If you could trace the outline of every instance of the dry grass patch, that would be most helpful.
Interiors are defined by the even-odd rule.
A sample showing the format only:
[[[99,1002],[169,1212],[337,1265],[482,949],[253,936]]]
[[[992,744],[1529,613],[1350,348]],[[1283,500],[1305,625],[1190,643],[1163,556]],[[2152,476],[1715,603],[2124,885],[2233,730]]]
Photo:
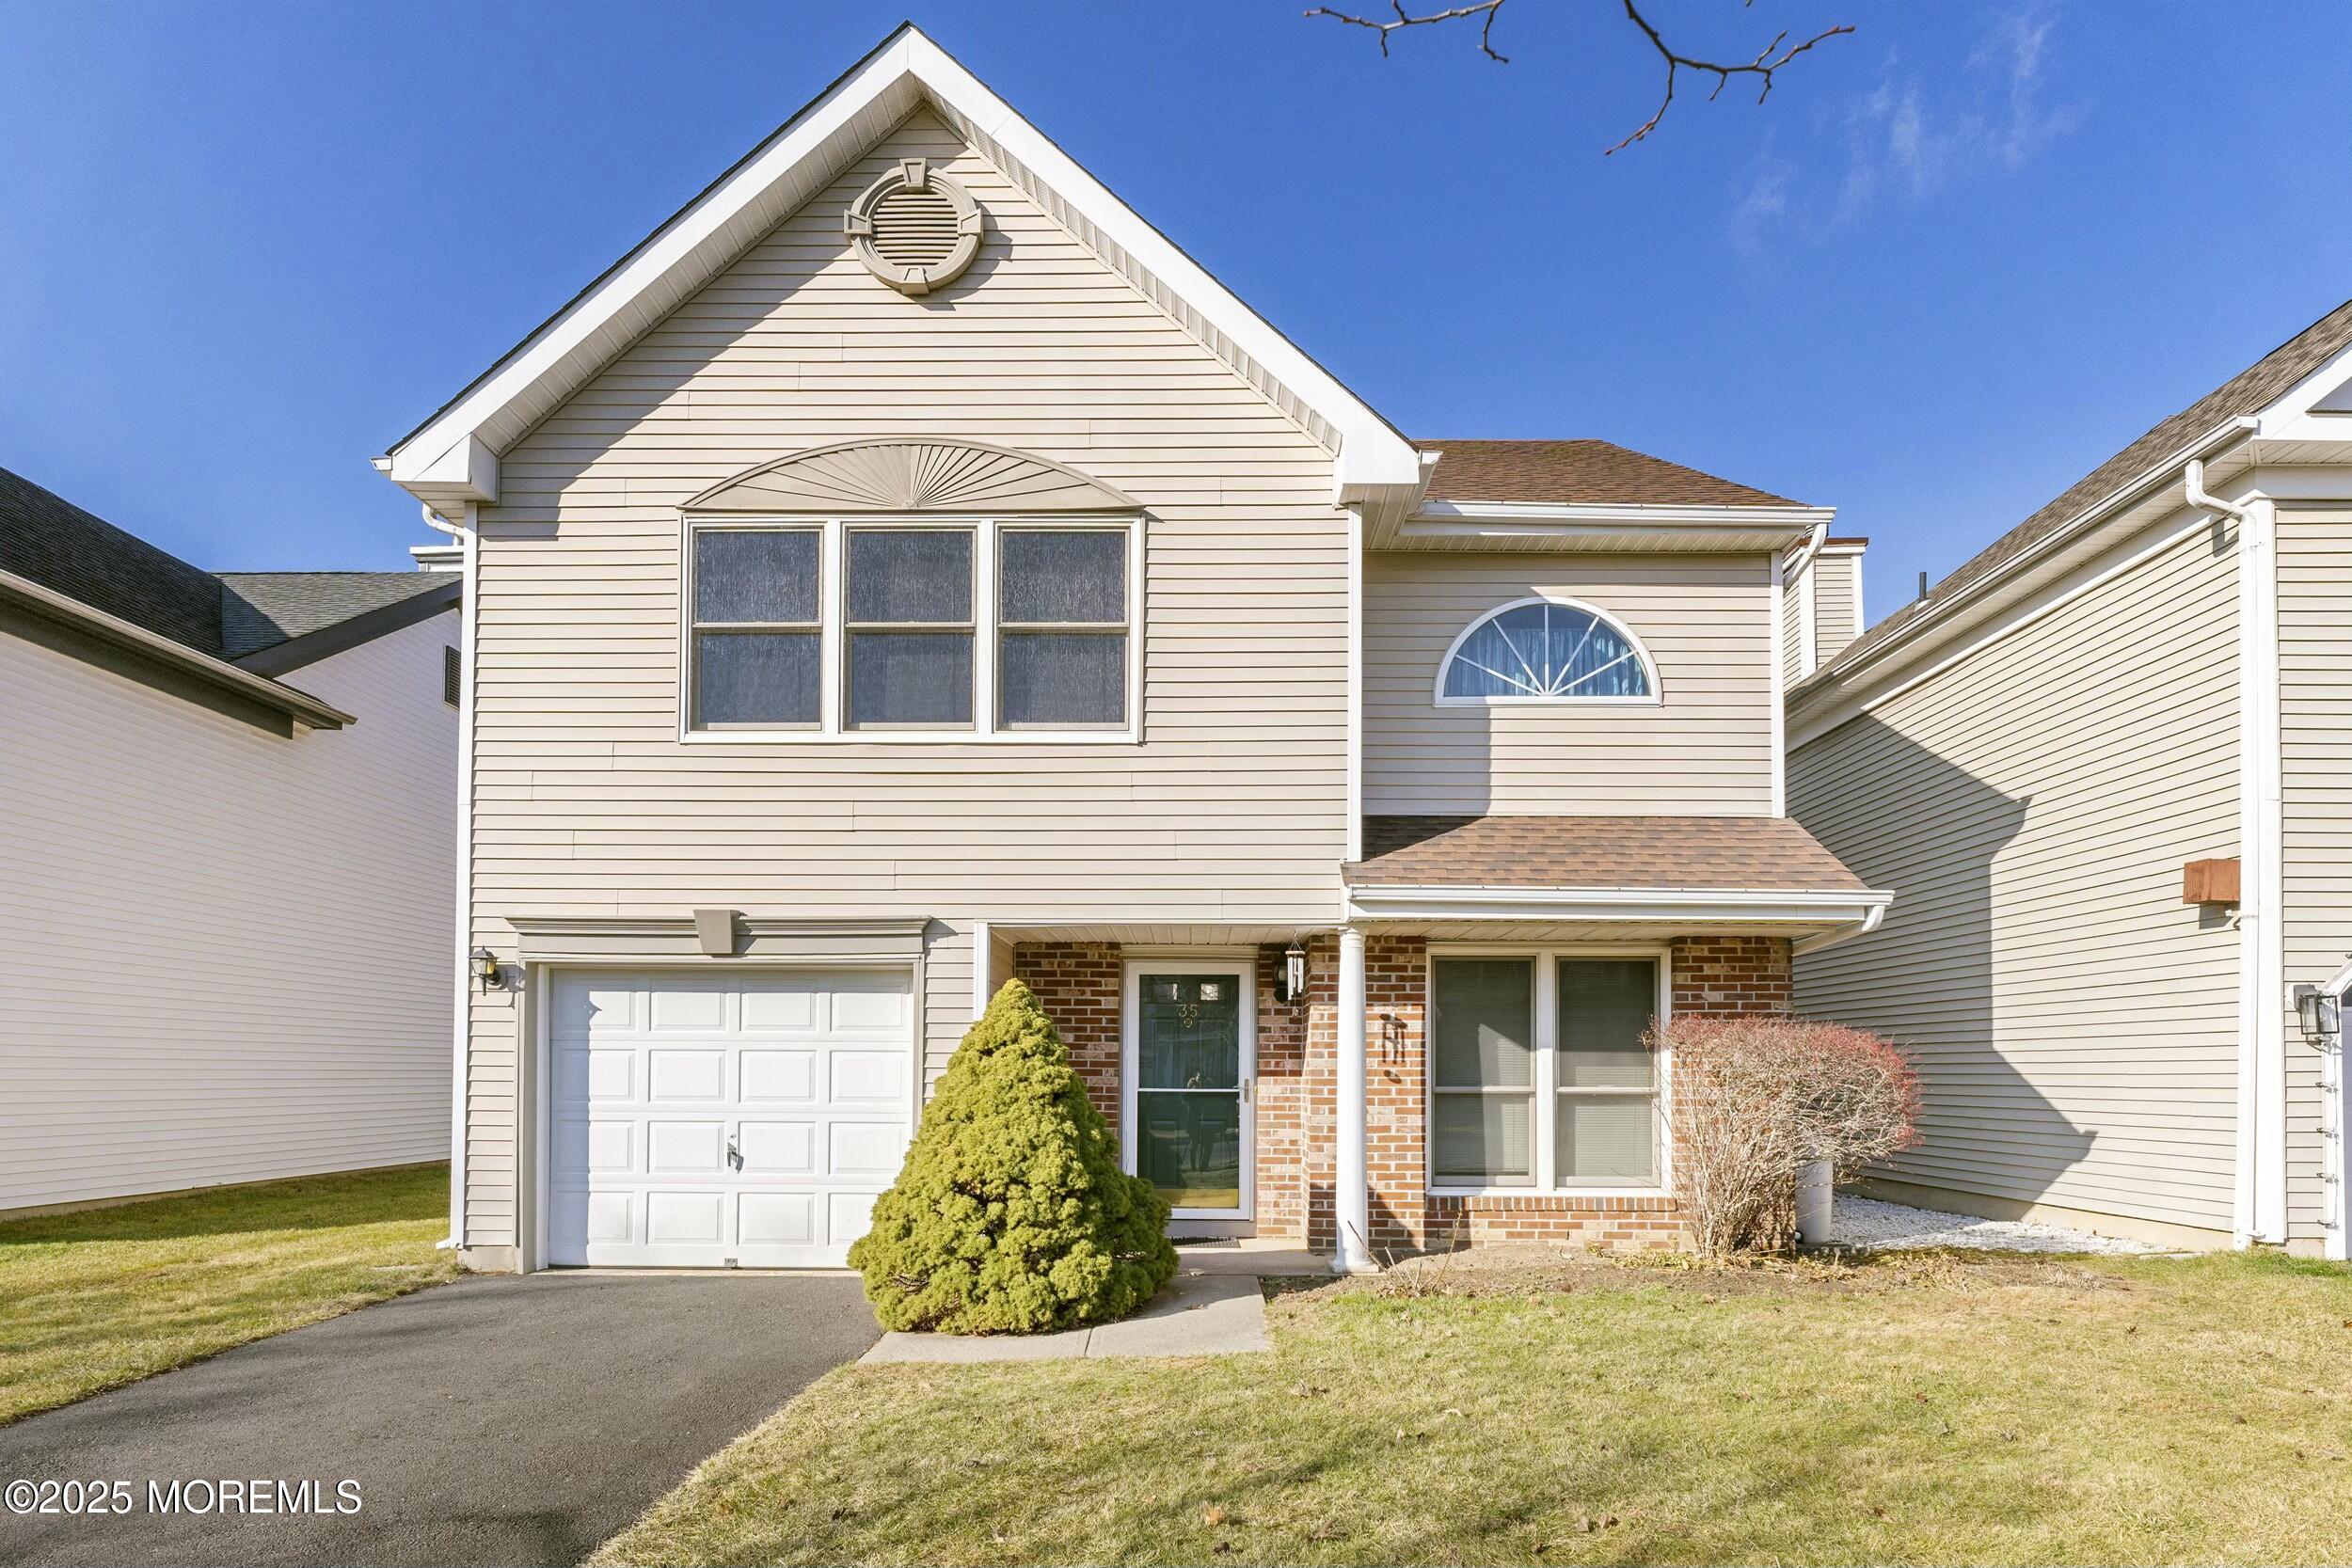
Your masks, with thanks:
[[[453,1277],[458,1264],[434,1244],[447,1232],[447,1168],[439,1165],[310,1178],[0,1224],[0,1422],[70,1402],[258,1338]]]
[[[2352,1275],[2275,1257],[2052,1259],[1947,1256],[1896,1261],[1725,1270],[1568,1259],[1453,1271],[1442,1291],[1385,1280],[1272,1291],[1276,1353],[1259,1357],[843,1368],[713,1460],[595,1559],[597,1563],[905,1562],[1938,1562],[2340,1561],[2352,1560]]]

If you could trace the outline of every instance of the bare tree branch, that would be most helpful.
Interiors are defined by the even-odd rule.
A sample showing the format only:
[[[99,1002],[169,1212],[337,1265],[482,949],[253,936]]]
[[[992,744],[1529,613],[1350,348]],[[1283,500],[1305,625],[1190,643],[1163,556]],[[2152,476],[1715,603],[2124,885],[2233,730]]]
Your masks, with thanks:
[[[1758,103],[1768,99],[1779,69],[1830,38],[1854,33],[1854,26],[1844,24],[1831,27],[1785,49],[1788,34],[1784,29],[1750,61],[1723,63],[1685,55],[1671,46],[1632,0],[1622,0],[1627,19],[1642,32],[1667,67],[1661,103],[1649,119],[1604,153],[1612,154],[1646,138],[1661,124],[1672,103],[1682,70],[1712,74],[1717,78],[1708,101],[1716,100],[1734,76],[1754,76],[1759,81]],[[1506,0],[1485,0],[1421,13],[1407,12],[1404,0],[1391,0],[1391,18],[1351,13],[1323,4],[1303,13],[1309,18],[1322,17],[1375,33],[1383,57],[1390,55],[1390,36],[1402,29],[1461,21],[1474,17],[1481,19],[1479,42],[1482,53],[1501,64],[1509,60],[1493,47],[1490,35]]]
[[[1641,13],[1633,0],[1623,0],[1626,17],[1644,33],[1666,64],[1665,87],[1661,104],[1648,120],[1606,151],[1608,156],[1645,138],[1661,123],[1673,101],[1678,71],[1685,69],[1716,74],[1717,80],[1708,101],[1717,99],[1733,75],[1755,75],[1760,79],[1759,105],[1770,96],[1776,71],[1794,58],[1831,38],[1854,32],[1851,24],[1836,25],[1782,51],[1788,34],[1784,29],[1749,62],[1726,65],[1681,55],[1666,43],[1657,28]]]
[[[1479,44],[1483,53],[1499,63],[1508,63],[1508,57],[1496,51],[1490,42],[1494,21],[1507,0],[1484,0],[1418,16],[1406,12],[1402,0],[1391,0],[1395,19],[1384,21],[1361,15],[1345,13],[1327,6],[1319,6],[1303,13],[1307,18],[1327,17],[1342,24],[1370,29],[1375,33],[1384,58],[1390,54],[1389,35],[1402,28],[1440,24],[1483,15]]]

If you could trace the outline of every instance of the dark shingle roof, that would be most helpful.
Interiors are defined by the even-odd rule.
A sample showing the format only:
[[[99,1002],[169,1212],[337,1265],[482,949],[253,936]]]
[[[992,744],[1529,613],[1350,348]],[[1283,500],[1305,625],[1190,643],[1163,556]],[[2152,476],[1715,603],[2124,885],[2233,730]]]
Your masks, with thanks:
[[[222,589],[222,636],[225,656],[232,659],[449,586],[450,577],[442,572],[346,572],[224,573],[216,575]]]
[[[2162,420],[1937,583],[1925,595],[1893,613],[1816,672],[1808,680],[1853,663],[1899,635],[1923,614],[1999,569],[2164,458],[2228,420],[2256,414],[2352,342],[2352,301],[2348,301],[2189,406]]]
[[[1343,868],[1349,885],[1514,887],[1588,889],[1747,889],[1795,892],[1861,892],[1865,885],[1795,820],[1778,817],[1493,816],[1369,816],[1364,818],[1364,860]]]
[[[1677,506],[1780,506],[1804,504],[1600,440],[1414,440],[1419,450],[1443,453],[1426,492],[1431,498],[1457,501],[1506,501]]]
[[[430,592],[446,591],[451,578],[437,572],[210,573],[130,534],[9,470],[0,467],[0,568],[203,654],[231,660]]]
[[[11,471],[0,467],[0,568],[198,651],[216,656],[221,652],[222,596],[218,581],[212,576],[93,515]]]

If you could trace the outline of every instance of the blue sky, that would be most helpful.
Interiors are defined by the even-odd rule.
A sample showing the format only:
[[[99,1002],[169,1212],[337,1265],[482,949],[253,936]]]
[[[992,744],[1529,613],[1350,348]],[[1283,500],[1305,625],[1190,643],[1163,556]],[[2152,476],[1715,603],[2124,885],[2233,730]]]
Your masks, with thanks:
[[[1605,0],[1512,0],[1497,29],[1498,66],[1458,27],[1402,35],[1385,62],[1368,36],[1300,17],[1301,0],[1084,4],[122,4],[7,0],[0,25],[0,463],[210,568],[405,565],[416,513],[367,463],[910,13],[1030,119],[1410,434],[1604,437],[1840,510],[1842,531],[1870,533],[1870,616],[1880,617],[2139,433],[2352,294],[2351,5],[2317,4],[1652,0],[1655,18],[1692,48],[1751,52],[1774,30],[1855,24],[1788,70],[1766,105],[1735,87],[1711,105],[1691,83],[1651,140],[1602,156],[1656,105],[1659,63]]]

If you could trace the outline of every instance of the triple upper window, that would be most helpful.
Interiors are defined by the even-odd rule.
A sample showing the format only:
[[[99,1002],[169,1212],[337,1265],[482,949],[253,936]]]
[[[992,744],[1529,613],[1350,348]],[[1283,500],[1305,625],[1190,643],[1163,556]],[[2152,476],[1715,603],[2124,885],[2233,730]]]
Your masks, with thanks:
[[[1133,733],[1136,584],[1140,542],[1134,522],[919,521],[695,525],[689,530],[687,721],[692,730],[883,736],[898,732],[1119,738]]]

